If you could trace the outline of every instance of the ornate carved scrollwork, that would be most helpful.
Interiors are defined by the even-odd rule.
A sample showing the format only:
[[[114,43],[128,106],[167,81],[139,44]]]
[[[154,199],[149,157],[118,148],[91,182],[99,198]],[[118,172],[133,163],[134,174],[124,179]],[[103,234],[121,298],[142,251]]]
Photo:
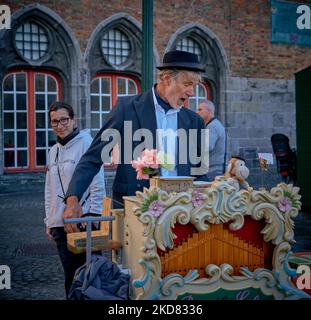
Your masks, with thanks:
[[[300,197],[298,188],[283,183],[270,190],[238,190],[228,184],[224,178],[218,178],[211,187],[201,190],[190,189],[186,192],[168,193],[157,188],[149,189],[136,193],[134,213],[145,227],[144,232],[146,239],[140,262],[145,272],[140,279],[135,279],[133,285],[137,288],[144,288],[138,299],[163,298],[169,298],[176,297],[178,291],[176,288],[186,288],[191,291],[191,286],[200,286],[201,290],[208,292],[214,288],[215,283],[224,288],[239,288],[243,285],[250,285],[261,289],[265,294],[280,298],[288,297],[288,294],[278,292],[275,288],[286,287],[294,297],[303,296],[299,290],[295,291],[288,281],[286,270],[284,253],[290,251],[290,243],[294,242],[294,224],[292,218],[296,217],[301,207]],[[206,273],[209,278],[199,278],[197,270],[192,270],[184,277],[178,274],[170,274],[163,279],[161,277],[161,264],[157,249],[164,251],[174,248],[174,240],[176,236],[173,231],[175,224],[187,225],[190,221],[199,232],[207,231],[211,224],[223,224],[229,222],[230,230],[239,230],[243,226],[246,215],[255,220],[265,220],[265,226],[261,231],[265,242],[272,242],[275,246],[273,257],[274,270],[258,269],[251,273],[246,267],[241,269],[241,276],[232,276],[233,267],[225,263],[219,266],[211,264],[206,266]]]

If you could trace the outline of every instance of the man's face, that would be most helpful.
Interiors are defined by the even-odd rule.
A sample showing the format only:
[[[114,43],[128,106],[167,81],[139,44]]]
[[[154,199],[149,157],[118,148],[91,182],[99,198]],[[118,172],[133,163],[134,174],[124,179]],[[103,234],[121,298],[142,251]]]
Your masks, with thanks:
[[[211,118],[211,113],[209,109],[202,103],[200,103],[198,107],[197,113],[200,117],[201,116],[205,123],[207,123]]]
[[[167,94],[166,96],[169,103],[173,108],[179,107],[184,105],[185,101],[187,101],[190,97],[194,96],[194,91],[195,87],[198,83],[198,81],[192,77],[186,72],[182,72],[175,78],[171,78],[167,79]]]

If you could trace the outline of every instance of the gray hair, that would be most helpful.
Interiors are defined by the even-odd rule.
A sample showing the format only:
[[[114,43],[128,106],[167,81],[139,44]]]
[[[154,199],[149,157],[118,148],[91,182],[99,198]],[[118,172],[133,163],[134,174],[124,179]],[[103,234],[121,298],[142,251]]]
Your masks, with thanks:
[[[165,75],[167,75],[171,78],[173,79],[177,79],[178,78],[180,74],[184,73],[185,74],[193,80],[199,82],[201,81],[201,73],[196,71],[187,70],[171,69],[163,69],[158,72],[158,80],[161,81],[162,81]]]
[[[204,100],[199,103],[202,104],[206,107],[204,108],[206,108],[210,110],[212,114],[213,117],[215,114],[215,106],[213,102],[209,100]]]

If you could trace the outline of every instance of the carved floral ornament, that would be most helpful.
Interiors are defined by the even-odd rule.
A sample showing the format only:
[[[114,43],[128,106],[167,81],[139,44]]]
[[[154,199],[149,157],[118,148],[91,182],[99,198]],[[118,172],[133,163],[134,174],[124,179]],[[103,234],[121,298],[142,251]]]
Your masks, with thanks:
[[[240,190],[238,191],[224,180],[219,179],[218,184],[213,187],[198,191],[191,189],[186,192],[172,193],[168,193],[157,188],[145,189],[144,192],[137,192],[137,206],[134,210],[135,214],[146,227],[144,234],[147,238],[154,240],[158,247],[162,250],[171,249],[173,246],[173,240],[175,236],[172,231],[175,223],[186,224],[190,222],[195,226],[198,231],[203,231],[207,230],[210,224],[215,224],[231,222],[229,226],[231,230],[239,230],[244,225],[244,216],[248,215],[257,220],[265,219],[266,225],[262,232],[266,242],[270,241],[274,244],[278,244],[282,241],[294,242],[293,222],[292,218],[297,216],[301,206],[299,188],[282,183],[271,189],[271,191],[263,190]]]
[[[294,288],[289,282],[289,275],[295,272],[288,267],[288,257],[290,253],[290,243],[294,243],[294,223],[292,219],[297,216],[301,206],[299,188],[282,183],[269,190],[238,190],[233,186],[229,185],[224,178],[218,177],[210,188],[190,189],[185,192],[169,193],[158,188],[144,189],[144,192],[136,192],[134,213],[145,227],[144,232],[145,242],[142,251],[142,259],[138,262],[143,266],[144,274],[140,279],[134,279],[133,284],[135,288],[143,288],[143,292],[138,295],[137,299],[170,299],[178,297],[177,291],[184,292],[197,291],[200,287],[203,292],[210,292],[217,288],[228,289],[232,288],[239,289],[248,287],[259,288],[265,293],[277,299],[287,297],[305,297],[304,293]],[[167,275],[164,279],[161,279],[161,262],[158,252],[158,248],[164,251],[173,248],[176,235],[172,232],[176,222],[185,225],[191,222],[198,231],[206,231],[211,224],[230,223],[229,228],[233,230],[239,230],[244,224],[244,216],[250,216],[256,220],[265,219],[266,224],[261,232],[265,241],[276,245],[273,256],[273,266],[278,272],[260,268],[251,272],[246,268],[241,268],[241,276],[231,276],[233,269],[228,263],[218,266],[211,264],[206,266],[206,273],[209,278],[199,278],[198,270],[192,270],[184,277],[176,273]],[[283,291],[279,293],[277,288],[281,287]]]

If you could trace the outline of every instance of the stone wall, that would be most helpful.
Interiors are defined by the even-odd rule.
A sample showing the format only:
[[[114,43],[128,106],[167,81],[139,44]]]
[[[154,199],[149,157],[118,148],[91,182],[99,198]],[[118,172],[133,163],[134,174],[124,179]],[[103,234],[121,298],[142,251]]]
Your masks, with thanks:
[[[292,148],[296,148],[296,129],[295,106],[295,89],[293,80],[282,80],[247,78],[231,77],[228,81],[226,94],[227,108],[223,115],[222,119],[226,125],[228,136],[228,147],[229,155],[234,154],[239,155],[245,158],[251,173],[249,178],[253,183],[257,184],[261,182],[260,172],[258,158],[258,152],[273,153],[271,139],[272,134],[277,133],[282,133],[288,136],[290,140],[290,144]],[[268,173],[264,174],[268,184],[273,185],[280,180],[276,170],[276,166],[273,164]]]
[[[173,34],[180,28],[188,24],[197,23],[207,27],[219,38],[227,54],[230,64],[232,76],[262,78],[293,79],[293,74],[299,70],[303,69],[311,64],[310,48],[298,46],[278,45],[270,43],[270,0],[254,0],[250,1],[240,0],[227,1],[209,0],[197,0],[190,3],[186,0],[157,0],[153,2],[154,20],[154,45],[161,59]],[[84,54],[90,37],[97,26],[103,21],[120,12],[125,13],[135,19],[138,23],[142,23],[142,0],[61,0],[57,1],[45,0],[11,0],[1,2],[10,6],[12,13],[30,4],[38,3],[45,6],[54,11],[65,21],[79,42],[82,54]],[[294,2],[311,4],[309,0],[300,0]]]

